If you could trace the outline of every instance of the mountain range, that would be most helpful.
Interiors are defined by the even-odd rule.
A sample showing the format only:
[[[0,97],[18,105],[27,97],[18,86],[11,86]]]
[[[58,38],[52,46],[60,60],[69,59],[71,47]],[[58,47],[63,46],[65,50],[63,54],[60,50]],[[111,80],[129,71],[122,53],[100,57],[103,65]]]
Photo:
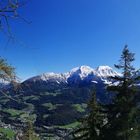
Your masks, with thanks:
[[[93,83],[99,83],[97,82],[101,81],[106,84],[108,84],[112,81],[109,80],[109,77],[120,76],[121,74],[113,70],[111,67],[107,66],[100,66],[95,69],[92,68],[88,66],[81,66],[79,67],[73,68],[70,72],[57,74],[58,73],[44,73],[40,75],[30,78],[24,81],[23,83],[47,83],[47,84],[51,83],[55,83],[57,85],[62,85],[60,84],[69,85],[80,85],[84,83],[88,84]]]
[[[109,66],[100,66],[94,69],[88,66],[81,66],[79,67],[73,68],[70,72],[57,74],[58,73],[45,73],[30,78],[21,83],[17,83],[16,89],[15,91],[15,87],[8,86],[6,82],[6,88],[4,88],[4,93],[5,91],[7,96],[2,95],[0,96],[1,108],[2,119],[5,123],[9,123],[13,126],[15,126],[23,124],[25,119],[24,117],[28,114],[34,120],[34,124],[37,132],[38,132],[44,136],[44,132],[51,135],[55,135],[61,131],[63,134],[63,129],[69,128],[74,125],[77,124],[77,120],[87,114],[88,109],[87,108],[87,104],[90,99],[92,92],[93,88],[97,89],[96,90],[96,96],[98,101],[103,103],[107,103],[111,101],[113,94],[106,91],[106,86],[111,84],[115,84],[116,81],[112,81],[109,77],[121,76],[121,74],[115,71]],[[4,83],[2,83],[0,87],[4,87]],[[53,130],[49,131],[53,126]]]
[[[2,121],[8,125],[14,126],[15,128],[20,130],[24,125],[28,118],[33,121],[36,132],[40,134],[43,138],[48,139],[52,138],[53,139],[60,139],[69,133],[71,129],[77,127],[79,119],[84,117],[89,112],[87,105],[91,97],[92,93],[96,90],[96,97],[98,102],[106,104],[111,102],[113,97],[114,97],[114,93],[106,91],[106,87],[110,85],[117,85],[119,81],[112,80],[111,76],[112,77],[119,76],[123,76],[108,66],[100,66],[94,69],[88,66],[81,66],[72,69],[68,72],[64,73],[45,73],[30,78],[20,83],[16,83],[14,86],[5,82],[1,81],[0,87],[3,91],[0,97],[0,106],[1,108],[0,113],[0,117]],[[136,99],[139,103],[140,96],[137,96]],[[138,81],[138,86],[140,85]]]

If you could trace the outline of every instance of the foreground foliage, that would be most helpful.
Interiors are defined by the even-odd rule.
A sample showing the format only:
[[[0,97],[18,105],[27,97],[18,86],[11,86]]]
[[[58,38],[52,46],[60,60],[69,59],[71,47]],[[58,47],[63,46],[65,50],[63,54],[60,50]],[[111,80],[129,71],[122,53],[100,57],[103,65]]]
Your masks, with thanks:
[[[137,105],[136,99],[136,95],[138,92],[137,86],[136,85],[138,81],[140,78],[137,74],[137,72],[131,63],[134,61],[134,54],[129,51],[126,45],[125,48],[124,47],[121,57],[120,62],[117,66],[116,64],[115,67],[122,70],[122,76],[118,77],[112,77],[112,79],[116,80],[120,83],[116,86],[113,85],[108,87],[108,90],[116,93],[116,96],[112,103],[113,104],[111,104],[107,106],[108,112],[108,122],[105,126],[104,140],[105,139],[107,139],[108,135],[109,130],[111,133],[109,134],[110,138],[118,140],[129,140],[136,139],[137,136],[138,138],[139,132],[139,128],[140,130],[139,123],[139,119],[138,118],[140,111]]]
[[[89,140],[106,140],[110,139],[119,140],[138,140],[140,137],[140,127],[139,123],[140,119],[139,117],[140,113],[140,109],[138,106],[138,102],[136,102],[136,96],[139,92],[137,88],[137,83],[140,79],[138,75],[138,70],[137,72],[131,63],[134,61],[134,54],[130,52],[127,46],[125,46],[122,52],[121,58],[118,65],[115,65],[116,68],[122,70],[122,75],[114,77],[110,77],[113,81],[117,81],[118,84],[111,84],[113,85],[107,87],[107,90],[113,92],[113,94],[115,94],[113,99],[111,103],[109,104],[100,105],[100,103],[97,103],[95,94],[94,92],[93,98],[92,98],[88,107],[90,110],[89,114],[83,122],[81,127],[77,129],[74,133],[74,139]]]
[[[81,126],[77,129],[74,131],[73,136],[74,140],[92,140],[93,137],[94,139],[95,140],[99,140],[100,138],[100,131],[104,123],[105,116],[104,111],[103,109],[102,111],[102,105],[97,102],[96,97],[96,92],[94,91],[92,95],[91,99],[88,104],[89,111],[89,115],[87,115],[84,119],[80,120],[82,121],[82,126]]]
[[[15,69],[10,65],[9,65],[5,59],[0,58],[0,80],[6,81],[10,81],[10,82],[15,80],[16,76],[15,75]]]

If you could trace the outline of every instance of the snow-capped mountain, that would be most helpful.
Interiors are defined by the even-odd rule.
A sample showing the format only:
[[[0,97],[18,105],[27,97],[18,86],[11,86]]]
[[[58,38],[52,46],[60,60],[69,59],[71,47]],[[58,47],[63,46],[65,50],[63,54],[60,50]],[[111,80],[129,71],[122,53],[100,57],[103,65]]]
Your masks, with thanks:
[[[97,76],[104,78],[112,76],[112,77],[117,76],[121,75],[120,74],[113,70],[111,67],[107,66],[100,66],[96,68],[96,72]]]
[[[89,75],[90,74],[94,74],[94,76],[96,72],[95,71],[95,70],[88,66],[80,66],[82,67],[77,67],[72,69],[69,73],[69,77],[68,78],[74,75],[76,76],[79,75],[81,79],[83,79]]]
[[[110,103],[114,95],[106,90],[107,85],[105,84],[110,84],[111,81],[109,77],[112,76],[121,75],[108,66],[100,66],[94,69],[86,65],[74,68],[66,73],[44,73],[40,75],[30,78],[16,86],[17,87],[12,86],[9,88],[4,90],[9,96],[21,102],[16,102],[8,100],[4,106],[9,106],[13,108],[22,109],[36,114],[36,125],[43,126],[58,125],[62,125],[69,123],[75,122],[78,118],[82,118],[83,115],[85,115],[83,111],[82,112],[78,110],[75,107],[77,104],[82,106],[88,102],[91,96],[93,85],[96,90],[96,97],[98,102],[105,103]],[[48,106],[46,105],[51,104],[52,106],[56,106],[56,108],[52,109]],[[86,107],[81,107],[85,109],[86,112]],[[47,113],[47,117],[43,117],[46,115]],[[64,119],[66,117],[68,121]]]
[[[86,92],[84,91],[77,93],[79,97],[78,98],[84,97],[82,98],[87,99],[89,94],[86,94],[93,85],[96,87],[97,93],[97,97],[100,101],[105,102],[111,101],[110,100],[111,96],[110,94],[106,94],[106,85],[114,84],[115,81],[110,80],[110,76],[120,76],[120,74],[113,70],[111,67],[107,66],[100,66],[94,69],[88,66],[83,65],[83,66],[78,67],[74,68],[68,72],[66,73],[59,73],[61,74],[53,73],[45,73],[31,78],[21,83],[21,87],[22,91],[21,90],[18,92],[24,92],[24,95],[29,95],[42,93],[47,92],[54,92],[63,91],[65,94],[65,92],[69,94],[72,93],[78,92],[79,89],[77,88],[85,88],[86,90]],[[75,97],[75,96],[76,95],[72,94],[72,98]],[[82,96],[80,93],[82,92]],[[64,95],[67,96],[67,94]]]
[[[45,73],[31,78],[25,81],[32,82],[44,82],[48,83],[49,82],[59,84],[63,83],[64,84],[79,84],[81,82],[87,82],[85,83],[93,82],[97,83],[99,80],[105,82],[103,83],[109,84],[108,78],[111,76],[119,76],[120,74],[113,70],[111,67],[107,66],[100,66],[95,69],[92,68],[88,66],[83,65],[83,66],[78,67],[74,68],[69,72],[61,74],[51,73]]]
[[[28,80],[28,81],[33,82],[39,81],[43,81],[46,82],[44,81],[48,82],[46,81],[61,83],[61,82],[65,82],[66,80],[66,76],[64,74],[50,73],[43,73],[43,74],[33,77],[29,79]]]

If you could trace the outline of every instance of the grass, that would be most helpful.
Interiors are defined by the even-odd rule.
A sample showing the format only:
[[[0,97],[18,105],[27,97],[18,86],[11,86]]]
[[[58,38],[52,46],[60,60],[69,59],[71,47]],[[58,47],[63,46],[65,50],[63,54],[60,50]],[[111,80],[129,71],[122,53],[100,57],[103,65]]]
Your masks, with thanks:
[[[72,106],[79,112],[85,112],[85,110],[87,106],[87,105],[83,103],[84,104],[73,104]]]
[[[78,127],[76,126],[80,125],[80,122],[75,122],[65,125],[61,126],[57,126],[60,128],[67,129]]]
[[[32,114],[24,113],[20,115],[21,120],[25,122],[28,122],[30,120],[31,121],[35,121],[37,117],[37,115],[36,114]]]
[[[13,119],[15,119],[13,118],[18,116],[22,119],[21,120],[31,119],[29,120],[35,120],[36,118],[36,114],[29,115],[29,113],[25,111],[23,111],[12,109],[4,109],[4,112],[6,112],[10,114],[12,116],[9,118]]]
[[[6,135],[7,138],[11,140],[14,140],[15,134],[16,133],[12,130],[8,128],[0,128],[0,133],[4,133],[2,134]]]
[[[8,113],[13,117],[19,116],[22,112],[23,114],[23,111],[12,109],[3,109],[4,112]]]

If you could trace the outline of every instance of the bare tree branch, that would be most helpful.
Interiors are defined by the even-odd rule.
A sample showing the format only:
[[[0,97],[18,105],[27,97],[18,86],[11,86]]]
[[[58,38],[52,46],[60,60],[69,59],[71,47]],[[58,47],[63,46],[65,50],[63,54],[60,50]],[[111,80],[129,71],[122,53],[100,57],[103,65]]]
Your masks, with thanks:
[[[24,6],[27,2],[27,0],[26,1],[18,0],[0,0],[0,30],[10,38],[10,40],[14,38],[13,34],[11,30],[10,22],[13,20],[18,19],[20,19],[29,24],[32,22],[30,22],[24,18],[19,14],[19,9]]]

